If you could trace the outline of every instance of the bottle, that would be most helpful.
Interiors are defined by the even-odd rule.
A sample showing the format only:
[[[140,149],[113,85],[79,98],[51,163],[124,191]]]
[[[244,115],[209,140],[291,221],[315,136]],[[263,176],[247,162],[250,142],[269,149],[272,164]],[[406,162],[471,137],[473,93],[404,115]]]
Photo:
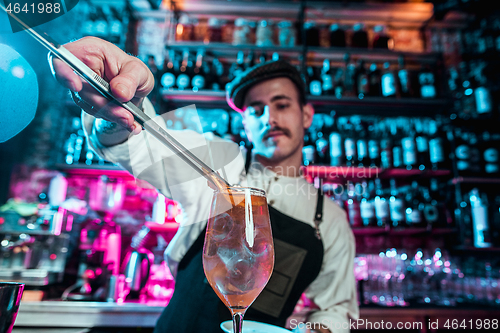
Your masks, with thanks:
[[[329,38],[330,36],[330,47],[346,47],[346,37],[345,32],[337,23],[333,23],[330,27],[330,33]]]
[[[322,85],[321,78],[316,67],[310,66],[308,66],[307,69],[308,76],[308,80],[309,94],[313,95],[314,96],[318,96],[322,95]]]
[[[183,53],[183,59],[179,70],[179,74],[177,75],[176,84],[178,90],[184,90],[190,87],[191,78],[190,74],[192,66],[192,61],[190,61],[190,55],[189,50],[185,50]]]
[[[496,247],[500,246],[500,195],[496,195],[490,206],[490,210],[491,214],[489,215],[491,220],[492,238],[492,242],[495,247]]]
[[[383,71],[381,77],[381,88],[382,96],[387,97],[396,97],[396,83],[395,76],[393,72],[390,68],[390,66],[389,62],[385,62],[383,66]]]
[[[329,157],[328,140],[326,140],[322,131],[317,132],[317,138],[315,141],[316,153],[317,159],[317,163],[320,165],[328,165],[329,163]]]
[[[305,44],[308,46],[316,47],[320,46],[320,32],[318,27],[315,21],[309,20],[311,21],[306,21],[304,24],[304,28],[306,35]]]
[[[325,95],[334,95],[335,91],[334,92],[333,81],[334,79],[332,73],[330,62],[328,59],[324,59],[321,73],[322,89],[322,94]]]
[[[196,60],[195,66],[193,70],[193,76],[191,80],[191,83],[192,89],[195,93],[196,92],[205,88],[205,79],[206,73],[203,64],[204,49],[201,49],[197,51]]]
[[[303,166],[307,166],[315,164],[316,151],[315,146],[312,139],[311,138],[311,133],[307,132],[304,137],[304,144],[302,149],[303,161]]]
[[[329,136],[330,161],[330,165],[333,166],[340,166],[344,164],[343,153],[343,140],[341,135],[338,130],[341,128],[337,128],[337,129],[331,132]]]
[[[482,135],[481,153],[482,159],[482,168],[484,173],[488,176],[496,176],[500,173],[499,154],[499,146],[500,142],[498,138],[500,134],[496,134],[495,137],[498,139],[494,140],[492,135],[488,131],[484,131]]]
[[[114,6],[109,6],[109,13],[108,17],[109,21],[109,29],[108,40],[112,43],[117,45],[121,43],[123,37],[123,32],[124,18],[121,12]]]
[[[469,199],[471,204],[472,214],[473,233],[474,241],[474,247],[481,248],[486,248],[492,246],[490,232],[488,222],[489,224],[488,215],[488,202],[485,193],[480,193],[478,189],[474,188],[469,194]]]
[[[249,52],[245,65],[245,70],[246,70],[255,66],[255,53],[253,50]],[[273,60],[277,60],[279,59],[279,55],[276,51],[274,54],[273,52]]]
[[[461,101],[461,111],[459,115],[462,119],[469,120],[472,116],[472,115],[476,114],[476,105],[470,78],[471,77],[468,64],[463,60],[459,65],[460,76],[462,81],[461,87],[461,91],[460,95],[462,96]]]
[[[376,63],[372,63],[369,68],[369,75],[368,73],[369,81],[369,92],[370,96],[374,96],[377,97],[382,95],[381,86],[381,74],[379,69],[378,68]]]
[[[405,67],[404,58],[403,56],[399,56],[398,59],[398,69],[397,73],[398,79],[398,85],[400,93],[400,96],[405,98],[412,97],[411,81],[410,74],[407,68]]]
[[[358,65],[356,71],[356,92],[357,96],[361,99],[365,97],[370,95],[369,87],[370,88],[368,71],[366,70],[364,61],[362,60],[358,60]]]
[[[357,154],[357,166],[360,167],[368,166],[369,165],[368,156],[368,145],[366,135],[366,133],[360,121],[360,123],[357,124],[355,128],[355,132],[358,133],[358,138],[356,142]]]
[[[418,228],[426,227],[424,217],[423,219],[422,213],[424,210],[424,206],[423,198],[421,197],[419,185],[417,181],[412,181],[411,188],[407,190],[405,204],[406,208],[405,212],[407,225],[411,227],[420,227]]]
[[[416,143],[414,130],[410,128],[409,135],[401,139],[402,150],[403,158],[403,165],[407,170],[411,170],[415,168],[417,164],[417,158]]]
[[[383,191],[382,183],[380,178],[375,178],[375,195],[374,202],[375,214],[378,227],[385,227],[390,221],[390,212],[389,201],[384,194],[384,189]]]
[[[398,129],[398,125],[396,121],[392,121],[390,124],[390,132],[393,139],[392,140],[392,163],[393,161],[392,167],[397,168],[403,168],[404,164],[403,163],[403,151],[402,144]]]
[[[389,46],[391,42],[391,39],[387,33],[384,25],[375,25],[373,29],[374,34],[372,46],[375,49],[389,49]]]
[[[219,58],[214,58],[211,65],[209,77],[209,86],[210,90],[217,91],[218,91],[222,90],[224,86],[222,80],[221,80],[224,74],[224,67],[222,63],[217,59]]]
[[[230,69],[229,74],[229,81],[231,81],[242,73],[245,69],[244,57],[244,53],[243,51],[239,51],[238,50],[236,63],[233,63],[233,64]]]
[[[423,189],[424,207],[423,214],[426,221],[430,226],[435,227],[449,227],[449,221],[447,209],[445,203],[445,196],[441,194],[439,187],[438,179],[432,177],[429,181],[429,187],[424,187]]]
[[[177,75],[179,69],[178,62],[175,61],[175,50],[169,50],[168,57],[164,63],[160,80],[162,88],[165,90],[172,91],[175,87]]]
[[[389,169],[393,167],[393,152],[392,141],[391,141],[386,132],[386,137],[383,138],[380,142],[380,165],[382,169]]]
[[[345,89],[344,84],[344,79],[345,77],[343,68],[337,68],[336,73],[335,71],[334,86],[334,91],[335,97],[339,99],[343,97]]]
[[[356,66],[353,59],[350,58],[349,54],[345,54],[344,58],[345,62],[344,77],[344,83],[343,81],[344,89],[343,96],[349,97],[353,97],[356,96]]]
[[[361,218],[360,205],[361,200],[360,195],[356,189],[355,183],[348,182],[347,187],[348,188],[347,195],[347,200],[345,204],[349,220],[352,227],[363,227],[363,222]]]
[[[491,117],[493,106],[491,94],[489,89],[487,86],[486,77],[480,72],[477,76],[476,81],[478,86],[473,87],[476,110],[477,115],[481,118],[485,118],[487,119]]]
[[[352,36],[351,47],[366,48],[368,47],[368,35],[362,23],[355,23],[353,27],[353,32]]]
[[[364,227],[372,226],[376,226],[377,222],[375,212],[375,206],[374,201],[372,197],[374,190],[374,182],[372,181],[368,182],[364,181],[362,183],[363,192],[362,193],[360,205],[360,214],[362,222]]]
[[[415,118],[414,122],[416,134],[415,140],[416,144],[417,160],[417,165],[419,170],[423,171],[427,169],[430,165],[429,145],[429,141],[427,136],[424,132],[424,121],[427,125],[430,121],[425,121],[420,118]]]
[[[346,166],[355,166],[357,158],[356,153],[356,140],[354,139],[354,135],[353,126],[349,121],[346,125],[346,129],[344,142],[344,146],[345,158]]]
[[[374,123],[370,123],[368,126],[368,150],[369,166],[372,167],[379,167],[381,162],[381,157],[379,144],[379,140],[377,139],[377,135],[375,131],[375,127]]]
[[[443,138],[439,135],[438,130],[438,124],[436,120],[430,120],[428,124],[429,138],[430,136],[429,145],[429,158],[431,165],[432,170],[446,169],[447,168],[445,155],[444,142]]]
[[[420,86],[420,97],[423,98],[436,98],[437,94],[435,86],[435,80],[433,71],[431,70],[429,66],[424,66],[421,70],[418,75],[418,79]]]
[[[390,212],[390,216],[392,227],[397,227],[402,226],[405,220],[405,212],[404,203],[403,199],[402,194],[397,187],[396,180],[394,179],[390,179],[390,193],[391,195],[389,201]]]

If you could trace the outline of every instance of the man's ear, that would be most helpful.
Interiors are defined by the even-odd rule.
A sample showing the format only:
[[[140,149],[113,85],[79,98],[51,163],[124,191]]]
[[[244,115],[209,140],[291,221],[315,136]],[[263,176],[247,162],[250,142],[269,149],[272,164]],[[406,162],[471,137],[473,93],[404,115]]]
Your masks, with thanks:
[[[313,104],[307,103],[309,104],[304,105],[302,109],[303,110],[302,114],[303,120],[303,127],[306,129],[310,127],[311,126],[314,114],[314,109],[312,105]]]

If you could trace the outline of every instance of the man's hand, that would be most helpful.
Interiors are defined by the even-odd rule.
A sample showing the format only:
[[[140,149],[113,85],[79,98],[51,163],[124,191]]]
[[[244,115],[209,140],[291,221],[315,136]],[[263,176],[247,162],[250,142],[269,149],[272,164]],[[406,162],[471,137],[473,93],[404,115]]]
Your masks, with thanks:
[[[141,109],[143,100],[154,87],[154,77],[145,64],[138,59],[127,54],[111,43],[94,37],[86,37],[63,46],[67,49],[99,75],[110,83],[111,92],[119,101],[124,102],[131,101]],[[134,119],[132,114],[126,110],[109,101],[86,82],[81,79],[72,69],[60,60],[51,56],[53,73],[58,81],[73,92],[78,92],[77,96],[84,102],[76,100],[77,104],[86,112],[99,118],[115,123],[136,134],[141,131],[141,127]]]

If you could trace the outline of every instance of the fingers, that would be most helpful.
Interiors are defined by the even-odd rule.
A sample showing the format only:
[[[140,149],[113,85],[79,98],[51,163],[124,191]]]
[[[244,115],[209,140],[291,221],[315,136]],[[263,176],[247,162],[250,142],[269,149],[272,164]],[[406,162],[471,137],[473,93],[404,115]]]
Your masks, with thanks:
[[[111,43],[92,37],[87,37],[74,42],[66,44],[66,48],[99,75],[110,83],[111,92],[115,98],[121,102],[131,101],[139,107],[142,103],[143,98],[147,96],[154,87],[154,79],[152,74],[144,63],[138,59],[127,54]],[[92,106],[82,104],[85,111],[95,116],[117,123],[134,132],[140,131],[140,125],[134,121],[133,116],[126,110],[109,101],[98,93],[95,89],[85,82],[67,65],[52,55],[50,62],[55,78],[64,86],[74,92],[79,92],[79,97]]]

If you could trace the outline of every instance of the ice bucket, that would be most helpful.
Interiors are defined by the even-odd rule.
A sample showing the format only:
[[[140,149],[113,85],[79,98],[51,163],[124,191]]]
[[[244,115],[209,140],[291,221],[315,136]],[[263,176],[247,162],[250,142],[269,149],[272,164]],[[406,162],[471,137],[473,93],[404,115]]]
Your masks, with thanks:
[[[20,283],[8,282],[0,282],[0,333],[11,333],[13,328],[18,311],[22,296],[24,288],[24,284]]]

